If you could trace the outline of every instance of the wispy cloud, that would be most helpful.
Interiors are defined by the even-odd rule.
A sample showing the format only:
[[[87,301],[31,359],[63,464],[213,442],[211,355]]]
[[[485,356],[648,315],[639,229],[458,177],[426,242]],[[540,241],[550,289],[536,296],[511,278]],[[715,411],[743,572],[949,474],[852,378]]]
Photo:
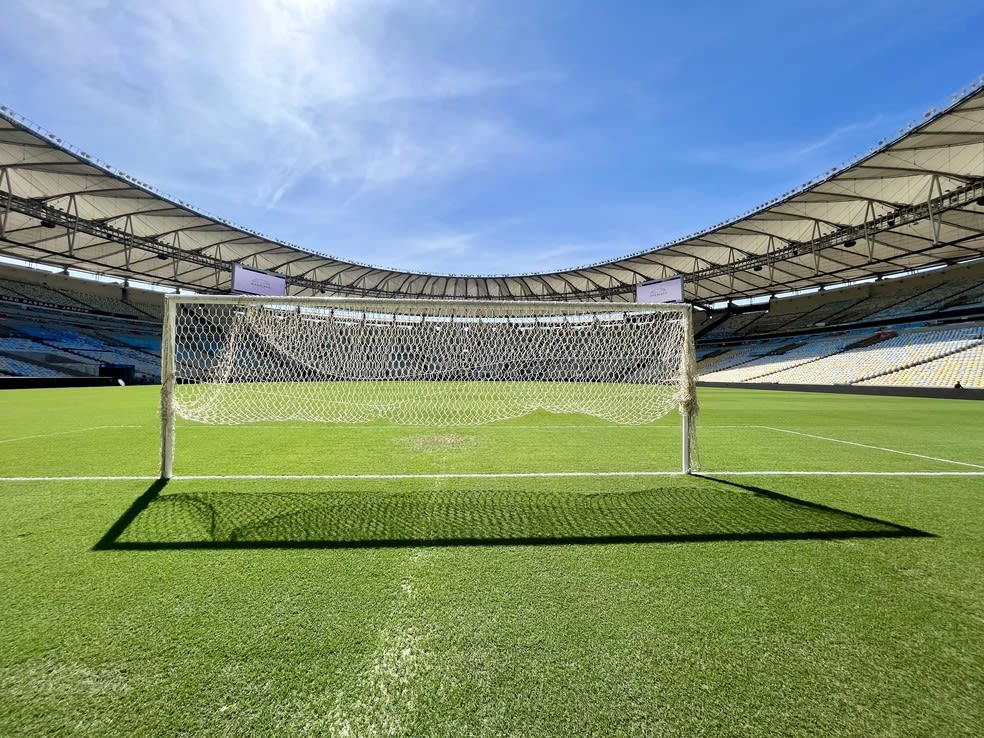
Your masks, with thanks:
[[[431,28],[430,34],[450,34],[469,17],[445,11],[441,5],[375,1],[265,0],[244,5],[237,0],[222,2],[114,3],[82,2],[84,12],[65,12],[44,4],[25,4],[33,23],[44,29],[48,47],[63,49],[64,70],[76,80],[76,89],[130,126],[150,126],[179,156],[194,157],[205,171],[236,178],[254,205],[273,205],[301,179],[327,187],[333,197],[398,184],[421,186],[519,154],[529,155],[535,146],[524,132],[486,100],[507,90],[551,81],[549,71],[454,65],[403,29]]]
[[[886,126],[884,115],[878,115],[871,118],[839,126],[831,130],[821,132],[814,138],[806,140],[789,139],[768,141],[756,140],[743,144],[733,144],[725,148],[700,148],[689,158],[696,163],[709,164],[750,173],[785,171],[804,168],[816,174],[821,173],[815,169],[818,161],[840,164],[848,157],[854,157],[861,154],[860,141],[868,142],[872,135]]]

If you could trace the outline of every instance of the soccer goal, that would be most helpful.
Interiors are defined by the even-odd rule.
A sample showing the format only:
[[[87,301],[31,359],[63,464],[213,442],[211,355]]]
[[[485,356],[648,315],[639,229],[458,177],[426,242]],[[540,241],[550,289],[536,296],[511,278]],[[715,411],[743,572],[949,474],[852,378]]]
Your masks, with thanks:
[[[682,418],[682,472],[692,472],[697,409],[692,320],[690,305],[374,299],[171,295],[166,297],[162,343],[161,438],[161,478],[172,477],[176,417],[208,424],[240,424],[288,420],[348,424],[378,421],[437,427],[487,424],[542,410],[555,413],[582,413],[620,424],[649,424],[677,408]]]

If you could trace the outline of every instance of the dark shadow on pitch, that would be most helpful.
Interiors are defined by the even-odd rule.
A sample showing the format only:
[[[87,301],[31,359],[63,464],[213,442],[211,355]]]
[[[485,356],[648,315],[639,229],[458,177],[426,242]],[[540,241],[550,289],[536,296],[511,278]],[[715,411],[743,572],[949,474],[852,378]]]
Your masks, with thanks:
[[[153,482],[145,492],[141,494],[93,547],[93,550],[104,550],[114,548],[120,536],[123,535],[136,518],[147,509],[150,504],[157,498],[167,485],[169,480],[159,479]]]
[[[701,475],[703,479],[761,496],[784,503],[796,505],[822,513],[847,514],[858,521],[866,521],[875,526],[890,526],[902,535],[917,537],[936,537],[935,534],[909,527],[854,513],[848,513],[833,507],[789,496],[776,491],[724,479]]]
[[[923,531],[796,499],[774,491],[710,478],[693,478],[674,484],[611,490],[559,490],[555,489],[347,490],[231,492],[197,488],[162,495],[166,482],[152,484],[96,545],[95,550],[224,549],[236,548],[380,548],[385,547],[527,545],[809,540],[931,536]]]

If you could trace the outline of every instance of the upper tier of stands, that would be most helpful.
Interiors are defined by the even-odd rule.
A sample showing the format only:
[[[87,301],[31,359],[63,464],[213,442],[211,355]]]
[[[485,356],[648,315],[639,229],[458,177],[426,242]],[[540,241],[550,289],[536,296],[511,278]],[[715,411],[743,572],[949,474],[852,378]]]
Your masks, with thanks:
[[[773,301],[765,304],[727,310],[710,315],[704,324],[708,330],[697,332],[701,342],[716,342],[731,339],[744,339],[780,333],[799,333],[821,328],[848,327],[876,322],[892,323],[922,319],[934,319],[949,313],[975,311],[984,313],[984,265],[975,264],[955,267],[901,279],[885,280]]]

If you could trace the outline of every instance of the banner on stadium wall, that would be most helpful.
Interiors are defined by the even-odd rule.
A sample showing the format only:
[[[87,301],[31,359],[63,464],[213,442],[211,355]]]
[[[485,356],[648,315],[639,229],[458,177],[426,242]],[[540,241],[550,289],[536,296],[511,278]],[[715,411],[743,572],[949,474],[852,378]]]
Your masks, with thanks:
[[[240,264],[235,264],[233,268],[232,283],[232,292],[241,294],[271,296],[286,296],[286,277],[271,273],[248,268]]]
[[[677,277],[667,280],[646,282],[637,285],[636,292],[636,303],[674,303],[683,302],[683,282],[682,277]]]

